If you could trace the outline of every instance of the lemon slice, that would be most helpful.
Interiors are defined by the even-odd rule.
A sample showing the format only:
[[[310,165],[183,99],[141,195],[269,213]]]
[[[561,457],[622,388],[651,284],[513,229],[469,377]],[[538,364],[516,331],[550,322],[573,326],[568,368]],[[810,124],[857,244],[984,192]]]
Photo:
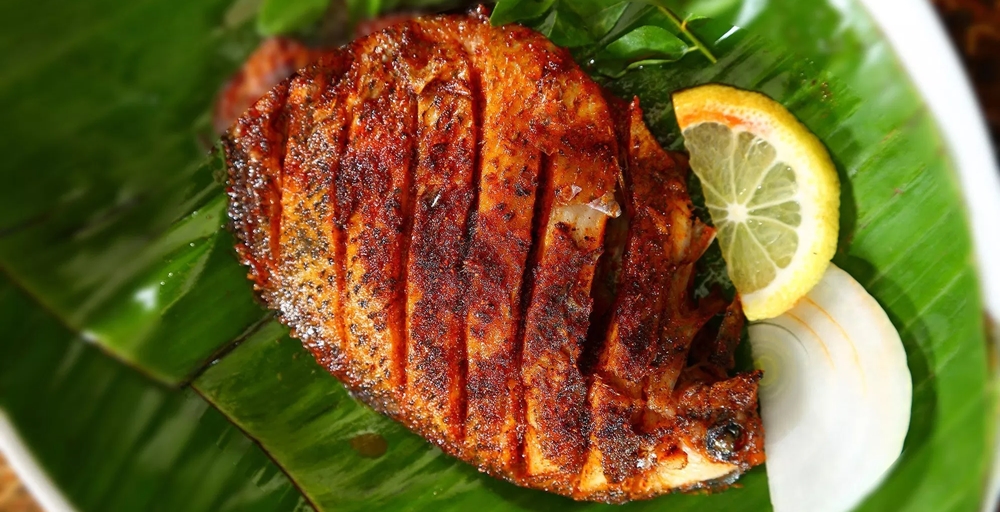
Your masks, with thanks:
[[[707,207],[714,223],[729,275],[742,299],[745,315],[751,320],[776,317],[787,311],[821,279],[836,249],[839,220],[839,182],[835,167],[822,143],[780,104],[761,94],[719,85],[706,85],[674,93],[673,102],[693,170],[701,182]]]

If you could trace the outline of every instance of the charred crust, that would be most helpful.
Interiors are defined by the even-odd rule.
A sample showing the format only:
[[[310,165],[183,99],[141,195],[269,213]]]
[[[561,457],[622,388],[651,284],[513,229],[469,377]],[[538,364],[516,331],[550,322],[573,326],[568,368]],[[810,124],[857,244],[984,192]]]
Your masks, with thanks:
[[[485,13],[404,21],[333,52],[268,92],[224,135],[231,227],[256,290],[325,368],[345,383],[355,397],[399,421],[443,449],[494,476],[579,499],[614,502],[648,498],[669,491],[729,485],[737,474],[763,462],[763,432],[757,410],[758,371],[729,377],[744,320],[739,301],[727,302],[717,293],[696,302],[692,295],[693,265],[715,234],[694,215],[686,189],[687,159],[664,151],[644,126],[637,99],[630,104],[606,94],[574,64],[569,53],[522,26],[490,27]],[[657,483],[656,470],[683,472],[692,457],[725,469],[714,478],[674,484]],[[625,212],[617,221],[594,215],[591,202],[613,197]]]

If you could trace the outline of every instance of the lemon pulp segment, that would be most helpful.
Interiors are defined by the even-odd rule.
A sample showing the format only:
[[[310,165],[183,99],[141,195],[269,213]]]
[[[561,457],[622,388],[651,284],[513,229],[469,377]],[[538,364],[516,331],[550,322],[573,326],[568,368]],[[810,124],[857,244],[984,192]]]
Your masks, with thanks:
[[[741,295],[747,317],[752,320],[777,316],[786,311],[819,281],[835,251],[839,219],[839,182],[834,165],[819,140],[778,103],[760,94],[719,85],[708,85],[675,93],[674,104],[693,170],[701,182],[707,208],[714,224],[730,277]]]

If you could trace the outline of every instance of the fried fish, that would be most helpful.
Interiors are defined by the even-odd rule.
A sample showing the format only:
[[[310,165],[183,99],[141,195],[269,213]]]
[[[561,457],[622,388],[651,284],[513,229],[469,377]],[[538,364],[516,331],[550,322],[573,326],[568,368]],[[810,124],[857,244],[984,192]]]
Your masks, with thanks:
[[[729,482],[763,460],[763,432],[757,412],[758,371],[729,376],[743,321],[739,302],[727,302],[718,292],[696,301],[691,290],[695,264],[715,235],[713,229],[696,219],[686,187],[687,166],[683,156],[664,151],[646,128],[637,100],[629,104],[606,95],[563,51],[536,32],[514,25],[492,28],[483,9],[468,15],[408,19],[332,52],[269,91],[229,129],[223,139],[229,170],[230,215],[240,254],[261,297],[325,367],[366,403],[398,420],[454,456],[522,486],[544,489],[578,499],[617,502]]]

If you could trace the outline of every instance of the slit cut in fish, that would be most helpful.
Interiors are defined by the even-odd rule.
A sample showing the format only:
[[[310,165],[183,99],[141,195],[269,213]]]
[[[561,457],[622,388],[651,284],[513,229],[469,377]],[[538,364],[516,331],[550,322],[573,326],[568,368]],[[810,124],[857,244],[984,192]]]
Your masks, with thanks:
[[[409,19],[324,54],[321,60],[272,89],[231,127],[224,138],[229,174],[230,214],[239,252],[261,297],[325,367],[366,403],[397,420],[449,453],[499,478],[583,500],[615,502],[649,498],[669,491],[724,486],[763,460],[763,434],[757,411],[757,371],[730,376],[743,319],[739,305],[715,293],[696,301],[691,290],[694,265],[715,234],[694,216],[686,188],[687,160],[662,150],[645,126],[637,99],[630,104],[609,95],[581,71],[568,54],[534,31],[515,25],[492,27],[482,8],[472,14]]]

